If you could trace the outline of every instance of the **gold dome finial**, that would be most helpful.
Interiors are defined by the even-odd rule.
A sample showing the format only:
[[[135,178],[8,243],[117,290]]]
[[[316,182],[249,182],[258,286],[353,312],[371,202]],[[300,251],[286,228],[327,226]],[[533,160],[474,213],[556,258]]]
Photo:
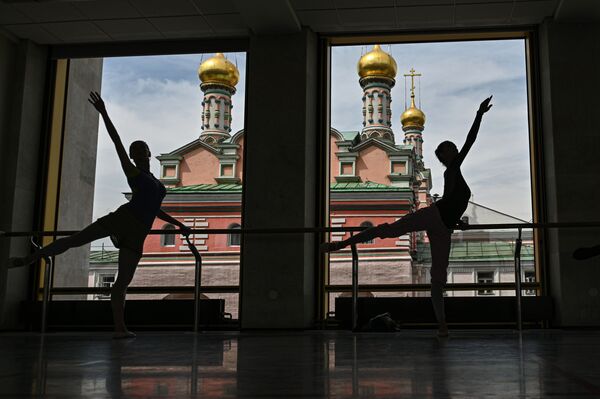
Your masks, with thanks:
[[[416,74],[414,68],[411,68],[410,73],[403,75],[406,77],[411,76],[411,85],[410,89],[411,93],[411,102],[410,106],[402,113],[401,118],[401,123],[404,130],[411,128],[423,129],[425,121],[425,115],[420,109],[416,107],[415,102],[415,93],[414,76],[421,76],[421,74]]]
[[[199,66],[198,71],[199,78],[203,84],[210,83],[223,84],[233,88],[239,82],[239,71],[236,66],[226,59],[223,53],[217,53],[213,56],[205,61]]]
[[[382,50],[380,45],[376,44],[371,51],[363,55],[359,60],[357,66],[357,72],[361,79],[367,77],[383,77],[391,79],[395,78],[397,71],[397,66],[393,57],[389,54]]]

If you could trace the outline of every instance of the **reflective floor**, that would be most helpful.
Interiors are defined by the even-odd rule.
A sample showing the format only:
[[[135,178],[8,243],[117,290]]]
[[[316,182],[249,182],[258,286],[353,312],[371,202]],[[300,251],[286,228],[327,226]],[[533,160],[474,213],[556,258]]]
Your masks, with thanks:
[[[316,398],[376,397],[381,398],[415,397],[420,398],[477,398],[600,397],[600,331],[527,331],[521,336],[510,330],[453,331],[450,339],[438,340],[431,331],[407,331],[397,333],[301,332],[255,333],[140,333],[136,339],[128,341],[114,341],[105,333],[53,333],[45,335],[8,333],[0,334],[0,398],[42,397],[55,398]]]

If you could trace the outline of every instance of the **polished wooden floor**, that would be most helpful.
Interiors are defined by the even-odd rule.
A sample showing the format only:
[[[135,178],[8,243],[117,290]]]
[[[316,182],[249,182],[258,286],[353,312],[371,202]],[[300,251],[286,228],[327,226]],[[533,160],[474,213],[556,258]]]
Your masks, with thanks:
[[[579,398],[600,398],[600,331],[529,330],[520,335],[510,330],[475,330],[452,331],[449,339],[437,339],[431,331],[408,330],[396,333],[304,332],[202,333],[140,333],[136,339],[125,341],[112,340],[108,333],[51,333],[44,336],[25,333],[0,333],[0,398],[6,398],[270,398],[487,398]]]

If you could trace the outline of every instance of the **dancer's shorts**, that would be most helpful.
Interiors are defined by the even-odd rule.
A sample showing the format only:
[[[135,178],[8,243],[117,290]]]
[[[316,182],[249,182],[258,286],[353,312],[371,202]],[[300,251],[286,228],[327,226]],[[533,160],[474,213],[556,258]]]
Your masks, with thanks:
[[[146,226],[125,207],[119,207],[116,211],[112,212],[105,216],[98,219],[97,222],[110,233],[110,238],[116,248],[125,248],[136,252],[141,255],[143,252],[143,247],[145,239],[151,227]]]

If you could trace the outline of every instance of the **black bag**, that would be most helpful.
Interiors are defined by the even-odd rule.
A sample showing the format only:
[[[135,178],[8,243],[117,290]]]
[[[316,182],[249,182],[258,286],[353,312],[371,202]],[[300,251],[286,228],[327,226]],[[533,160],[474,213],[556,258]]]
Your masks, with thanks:
[[[400,331],[400,325],[395,321],[391,317],[390,313],[388,312],[376,316],[370,319],[368,323],[362,328],[362,331],[371,332],[395,332]]]

